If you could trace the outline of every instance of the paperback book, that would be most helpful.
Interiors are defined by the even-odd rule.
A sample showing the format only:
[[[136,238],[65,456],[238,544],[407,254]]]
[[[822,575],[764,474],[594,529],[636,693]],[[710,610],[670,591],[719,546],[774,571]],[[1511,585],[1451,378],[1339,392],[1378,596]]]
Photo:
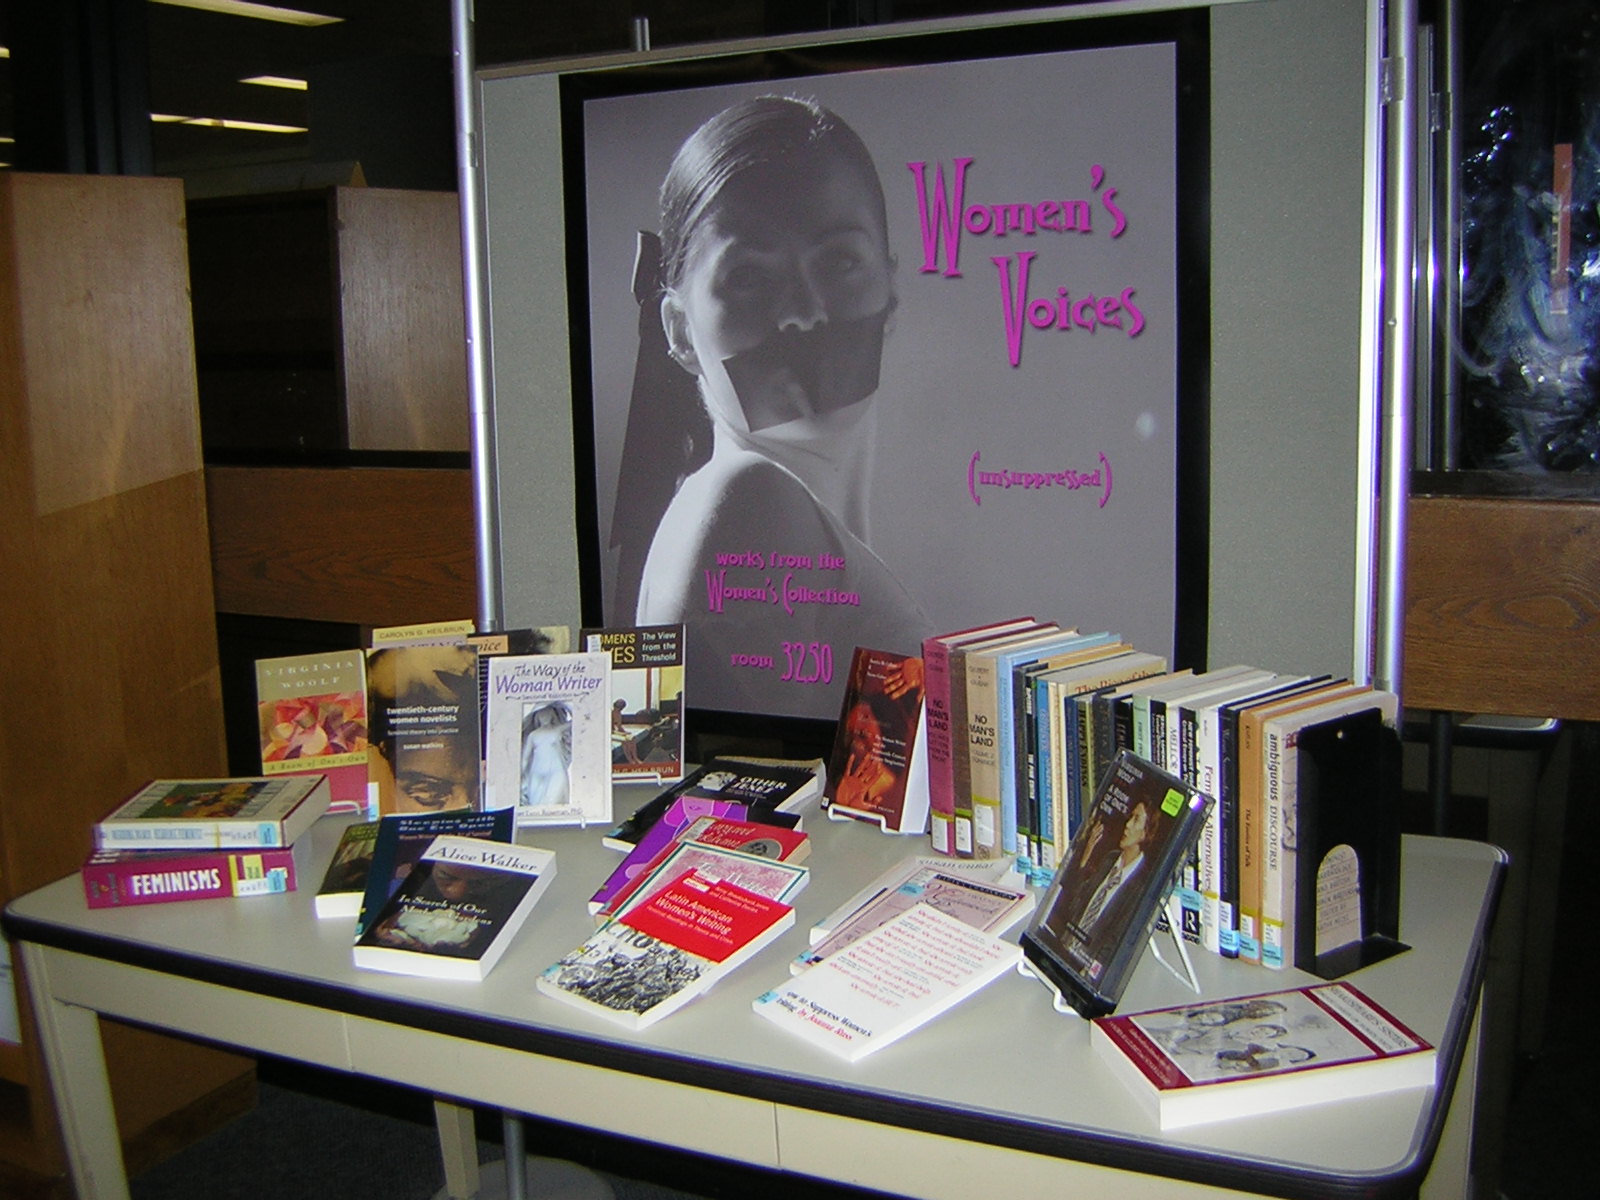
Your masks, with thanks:
[[[93,852],[82,865],[81,875],[89,908],[118,907],[189,900],[278,894],[295,890],[296,878],[292,847],[239,851],[213,850],[178,851],[120,850]]]
[[[314,909],[317,917],[358,917],[374,855],[380,821],[355,821],[343,830],[314,898]]]
[[[1210,806],[1210,799],[1177,777],[1124,750],[1118,754],[1096,794],[1093,807],[1075,836],[1021,941],[1029,966],[1081,1015],[1093,1017],[1113,1011],[1149,937],[1179,871],[1196,842]]]
[[[518,826],[585,825],[612,821],[612,785],[610,765],[610,658],[602,652],[498,657],[487,659],[489,677],[486,809],[514,808]]]
[[[259,740],[263,776],[326,774],[330,788],[330,812],[366,814],[369,806],[367,696],[364,652],[355,649],[256,660],[255,673]]]
[[[369,917],[380,909],[404,881],[425,850],[438,837],[447,835],[510,843],[514,835],[512,810],[485,812],[453,810],[434,814],[402,814],[380,819],[364,888],[357,911],[354,935],[359,938],[369,922]]]
[[[809,882],[809,869],[800,863],[693,841],[682,841],[667,847],[641,872],[631,879],[597,911],[601,919],[624,914],[631,908],[649,899],[652,894],[690,870],[710,879],[725,879],[758,894],[790,904]]]
[[[326,776],[288,776],[174,780],[157,780],[146,784],[94,826],[95,848],[102,850],[126,850],[215,848],[240,849],[290,846],[330,805],[330,791]]]
[[[799,828],[801,809],[822,794],[826,771],[822,760],[784,760],[715,756],[676,784],[652,798],[602,836],[606,846],[626,852],[638,844],[642,837],[680,801],[685,820],[708,815],[724,815]],[[723,805],[743,807],[741,814]]]
[[[584,650],[607,653],[611,659],[610,755],[612,776],[615,782],[648,781],[662,783],[680,780],[684,773],[684,625],[666,625],[587,629],[580,634]]]
[[[875,823],[886,833],[926,834],[929,802],[926,726],[922,658],[860,647],[854,651],[829,764],[825,800],[829,815]]]
[[[485,977],[501,957],[557,873],[555,855],[547,850],[508,843],[445,836],[435,839],[355,944],[352,959],[358,968],[453,979],[479,980]]]
[[[810,845],[807,835],[797,830],[721,814],[687,818],[681,798],[625,857],[590,899],[589,908],[594,913],[604,912],[637,876],[653,868],[657,859],[677,843],[691,841],[736,850],[766,858],[797,862],[805,858]]]
[[[378,815],[481,808],[482,742],[477,651],[458,639],[454,643],[386,645],[367,651],[369,722],[369,785],[373,790]]]
[[[544,971],[537,983],[539,992],[633,1029],[643,1029],[689,1003],[794,925],[791,906],[724,880],[715,880],[688,870],[644,902],[598,929],[593,935]]]
[[[1097,1054],[1128,1087],[1160,1129],[1167,1130],[1432,1085],[1435,1081],[1435,1048],[1358,990],[1345,983],[1329,983],[1238,998],[1100,1018],[1091,1024],[1091,1039]]]
[[[926,904],[916,904],[781,986],[762,994],[752,1003],[755,1011],[787,1032],[852,1062],[902,1037],[956,1005],[1014,967],[1020,954],[1017,946]]]

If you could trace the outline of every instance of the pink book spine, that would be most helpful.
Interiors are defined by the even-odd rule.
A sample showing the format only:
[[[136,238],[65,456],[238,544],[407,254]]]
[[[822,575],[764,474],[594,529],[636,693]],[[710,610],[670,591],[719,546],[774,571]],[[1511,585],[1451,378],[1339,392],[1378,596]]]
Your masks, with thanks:
[[[923,643],[924,685],[929,792],[930,838],[934,852],[950,855],[955,854],[954,831],[955,800],[951,756],[949,649],[945,643],[934,637]]]

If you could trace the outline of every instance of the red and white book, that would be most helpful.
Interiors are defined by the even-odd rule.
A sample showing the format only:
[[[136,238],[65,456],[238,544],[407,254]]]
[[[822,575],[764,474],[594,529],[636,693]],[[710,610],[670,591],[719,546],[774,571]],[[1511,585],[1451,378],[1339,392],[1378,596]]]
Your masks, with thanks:
[[[164,852],[147,850],[101,851],[89,855],[81,870],[86,900],[90,909],[205,899],[268,895],[293,891],[297,887],[292,847],[267,849],[235,851],[209,850]]]

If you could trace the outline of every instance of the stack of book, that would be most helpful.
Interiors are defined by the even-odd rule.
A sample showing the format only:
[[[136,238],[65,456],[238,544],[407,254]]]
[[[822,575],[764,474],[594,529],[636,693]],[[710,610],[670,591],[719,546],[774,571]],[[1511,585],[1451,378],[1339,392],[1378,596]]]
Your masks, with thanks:
[[[284,893],[297,887],[292,845],[330,805],[330,788],[324,775],[150,781],[94,826],[95,851],[84,862],[81,873],[88,906],[100,908],[222,897],[237,897]]]

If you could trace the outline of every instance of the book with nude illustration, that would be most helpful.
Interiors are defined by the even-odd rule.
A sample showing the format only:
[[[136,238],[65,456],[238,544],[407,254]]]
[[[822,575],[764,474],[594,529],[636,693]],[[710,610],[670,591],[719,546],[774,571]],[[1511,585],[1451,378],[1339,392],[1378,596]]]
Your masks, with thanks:
[[[445,836],[432,843],[354,945],[353,960],[357,967],[397,973],[470,980],[482,980],[499,960],[556,875],[554,852],[516,844]]]
[[[606,824],[612,821],[612,775],[610,762],[611,658],[603,652],[497,656],[487,659],[488,679],[485,809],[514,809],[518,826]]]

